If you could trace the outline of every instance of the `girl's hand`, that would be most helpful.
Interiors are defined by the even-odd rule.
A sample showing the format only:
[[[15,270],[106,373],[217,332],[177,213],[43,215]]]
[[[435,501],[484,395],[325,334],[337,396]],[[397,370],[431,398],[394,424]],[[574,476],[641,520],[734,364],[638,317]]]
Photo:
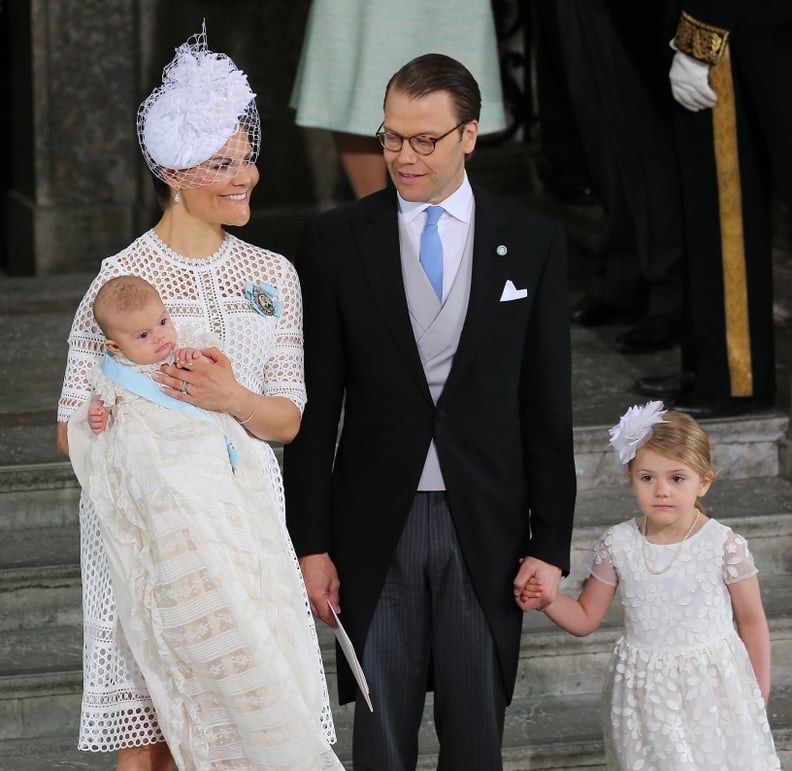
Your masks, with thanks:
[[[545,583],[538,578],[532,577],[524,586],[519,595],[515,595],[515,601],[523,612],[527,612],[533,610],[540,610],[539,602],[545,593]]]
[[[555,566],[533,557],[527,557],[520,560],[520,568],[513,582],[513,590],[514,600],[524,612],[543,608],[553,602],[558,595],[558,589],[561,576],[561,569]]]
[[[531,578],[524,587],[521,593],[521,597],[525,599],[532,599],[541,597],[545,589],[545,584],[539,579],[535,578]]]
[[[90,403],[87,417],[89,426],[91,430],[94,434],[101,434],[106,428],[110,413],[105,407],[99,396],[93,396]]]

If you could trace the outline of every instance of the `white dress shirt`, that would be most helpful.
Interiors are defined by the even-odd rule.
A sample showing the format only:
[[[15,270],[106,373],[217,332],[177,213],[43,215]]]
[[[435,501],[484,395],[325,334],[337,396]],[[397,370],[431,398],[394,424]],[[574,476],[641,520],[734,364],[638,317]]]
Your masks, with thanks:
[[[464,180],[457,190],[437,205],[442,206],[445,212],[438,221],[438,231],[443,247],[443,301],[447,297],[459,270],[463,252],[468,236],[473,217],[474,201],[472,189],[465,172]],[[425,209],[432,204],[407,201],[397,193],[399,205],[399,216],[416,255],[420,254],[420,240],[426,221]]]

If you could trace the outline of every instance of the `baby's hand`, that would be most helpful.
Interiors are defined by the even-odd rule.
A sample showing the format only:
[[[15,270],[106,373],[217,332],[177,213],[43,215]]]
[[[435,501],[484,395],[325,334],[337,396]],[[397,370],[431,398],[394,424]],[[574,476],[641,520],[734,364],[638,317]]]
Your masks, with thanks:
[[[195,361],[204,356],[203,352],[199,349],[195,348],[177,348],[174,353],[176,366],[182,368],[188,368]]]
[[[88,413],[88,423],[90,428],[94,434],[100,434],[105,430],[111,412],[106,408],[101,400],[98,396],[93,396],[90,403]]]

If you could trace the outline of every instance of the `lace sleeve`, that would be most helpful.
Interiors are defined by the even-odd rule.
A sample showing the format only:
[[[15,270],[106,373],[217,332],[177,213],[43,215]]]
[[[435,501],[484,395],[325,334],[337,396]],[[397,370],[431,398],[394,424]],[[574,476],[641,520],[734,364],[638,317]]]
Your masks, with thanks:
[[[747,540],[729,529],[723,548],[723,579],[726,584],[732,584],[752,577],[758,574],[758,570],[756,566],[752,555],[749,550]]]
[[[98,290],[111,277],[106,273],[104,263],[99,274],[92,282],[77,309],[68,339],[68,353],[62,390],[58,404],[57,422],[66,422],[83,403],[90,398],[93,391],[90,375],[93,365],[102,358],[104,350],[104,336],[95,321],[92,309],[93,301]]]
[[[587,569],[588,574],[605,584],[614,587],[618,585],[618,576],[614,567],[611,554],[612,534],[612,528],[605,532],[592,547],[589,557]]]
[[[290,399],[302,412],[306,402],[306,393],[304,381],[303,344],[303,316],[301,291],[296,271],[293,265],[283,257],[283,274],[279,289],[284,308],[278,322],[275,343],[272,354],[266,364],[264,387],[264,394],[268,396],[280,396]]]

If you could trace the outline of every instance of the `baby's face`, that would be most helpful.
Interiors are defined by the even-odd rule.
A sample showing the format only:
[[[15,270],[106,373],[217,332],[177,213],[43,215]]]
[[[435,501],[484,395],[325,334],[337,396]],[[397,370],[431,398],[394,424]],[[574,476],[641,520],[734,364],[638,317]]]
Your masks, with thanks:
[[[134,363],[143,365],[160,363],[167,360],[176,346],[177,335],[169,314],[159,298],[149,299],[144,306],[134,311],[117,312],[112,320],[112,340],[108,340],[108,347],[115,352],[119,352]]]

